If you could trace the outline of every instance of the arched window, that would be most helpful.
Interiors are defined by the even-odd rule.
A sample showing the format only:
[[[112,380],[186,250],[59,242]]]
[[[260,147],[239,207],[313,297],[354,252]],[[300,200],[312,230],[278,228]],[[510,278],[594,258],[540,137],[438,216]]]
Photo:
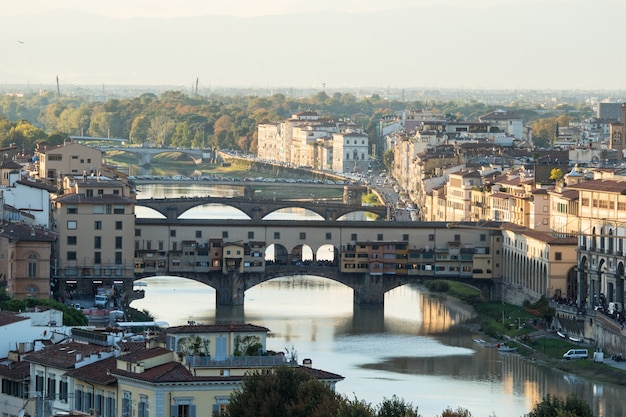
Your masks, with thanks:
[[[32,253],[27,256],[28,272],[28,278],[37,278],[37,268],[38,258],[36,254]]]

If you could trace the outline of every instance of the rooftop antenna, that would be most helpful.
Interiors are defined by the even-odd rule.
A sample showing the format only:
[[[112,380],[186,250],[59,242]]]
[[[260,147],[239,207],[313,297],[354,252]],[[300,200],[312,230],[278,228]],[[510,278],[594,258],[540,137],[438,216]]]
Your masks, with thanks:
[[[60,93],[59,78],[57,74],[56,78],[57,90],[57,95],[60,96]]]

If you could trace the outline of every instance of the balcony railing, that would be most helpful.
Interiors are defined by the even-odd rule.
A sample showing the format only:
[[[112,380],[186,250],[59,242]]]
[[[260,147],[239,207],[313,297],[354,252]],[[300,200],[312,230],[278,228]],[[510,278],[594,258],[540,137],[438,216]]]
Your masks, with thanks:
[[[220,360],[210,358],[210,357],[187,355],[189,356],[185,356],[185,362],[188,366],[197,367],[208,367],[231,368],[237,367],[241,368],[248,367],[271,367],[289,364],[284,355],[270,356],[235,356]]]

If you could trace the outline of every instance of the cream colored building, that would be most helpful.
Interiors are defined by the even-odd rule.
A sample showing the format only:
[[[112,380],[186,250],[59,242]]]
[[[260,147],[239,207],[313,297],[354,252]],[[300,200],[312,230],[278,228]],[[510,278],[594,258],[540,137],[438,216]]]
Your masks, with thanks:
[[[1,280],[6,282],[6,288],[8,295],[17,300],[23,300],[27,298],[49,299],[51,294],[50,279],[51,253],[53,244],[56,239],[56,234],[46,229],[25,224],[2,222],[0,226],[0,270]]]
[[[65,178],[65,193],[53,200],[54,231],[59,234],[56,247],[57,261],[54,267],[62,296],[66,297],[70,294],[84,296],[95,294],[97,287],[127,286],[131,288],[134,276],[135,220],[135,207],[130,188],[122,182],[105,177],[78,176]]]
[[[626,248],[626,181],[619,179],[596,179],[575,184],[568,187],[579,192],[578,206],[579,210],[579,230],[577,234],[580,254],[578,268],[579,272],[580,292],[578,296],[579,303],[584,303],[589,309],[599,301],[601,293],[606,298],[606,302],[619,302],[623,304],[625,300],[625,269],[626,259],[624,255]]]
[[[39,178],[48,180],[54,182],[61,179],[67,175],[73,176],[86,174],[87,175],[93,174],[98,175],[102,169],[102,152],[98,149],[68,140],[62,145],[48,148],[44,146],[39,148],[34,152],[37,159]]]
[[[471,197],[472,189],[482,185],[482,179],[479,171],[473,170],[464,170],[449,174],[447,189],[447,208],[446,221],[458,222],[469,221],[471,217]]]
[[[576,238],[570,237],[561,238],[548,233],[538,232],[512,225],[505,225],[502,232],[503,236],[503,283],[505,287],[503,297],[505,301],[515,304],[520,305],[526,300],[534,303],[542,297],[549,298],[554,296],[563,297],[569,296],[576,292],[576,277],[575,270],[577,255],[577,243]]]

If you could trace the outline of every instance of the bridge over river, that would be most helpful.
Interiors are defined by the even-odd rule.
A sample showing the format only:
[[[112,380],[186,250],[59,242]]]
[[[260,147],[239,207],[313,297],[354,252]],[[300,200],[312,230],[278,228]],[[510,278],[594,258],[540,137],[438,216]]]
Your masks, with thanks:
[[[136,205],[153,209],[170,220],[176,220],[185,212],[195,207],[212,204],[219,204],[236,208],[244,213],[252,220],[260,220],[269,214],[285,208],[303,208],[319,214],[325,220],[336,220],[349,213],[358,212],[370,212],[385,220],[388,214],[388,209],[384,206],[366,206],[355,204],[345,204],[341,202],[318,200],[313,201],[299,200],[277,200],[259,199],[244,197],[193,197],[150,199],[136,199]]]
[[[427,279],[451,279],[463,281],[482,289],[491,297],[492,286],[500,277],[499,270],[486,269],[501,264],[501,251],[492,249],[492,245],[500,245],[501,231],[487,230],[476,227],[458,228],[442,222],[299,221],[271,220],[157,219],[139,218],[136,221],[135,280],[160,275],[168,275],[189,278],[213,287],[216,291],[216,305],[243,305],[245,291],[261,283],[277,277],[300,275],[313,275],[334,280],[354,289],[354,303],[362,305],[383,305],[385,293],[399,286],[422,282]],[[305,246],[311,249],[312,259],[308,260],[303,257]]]

